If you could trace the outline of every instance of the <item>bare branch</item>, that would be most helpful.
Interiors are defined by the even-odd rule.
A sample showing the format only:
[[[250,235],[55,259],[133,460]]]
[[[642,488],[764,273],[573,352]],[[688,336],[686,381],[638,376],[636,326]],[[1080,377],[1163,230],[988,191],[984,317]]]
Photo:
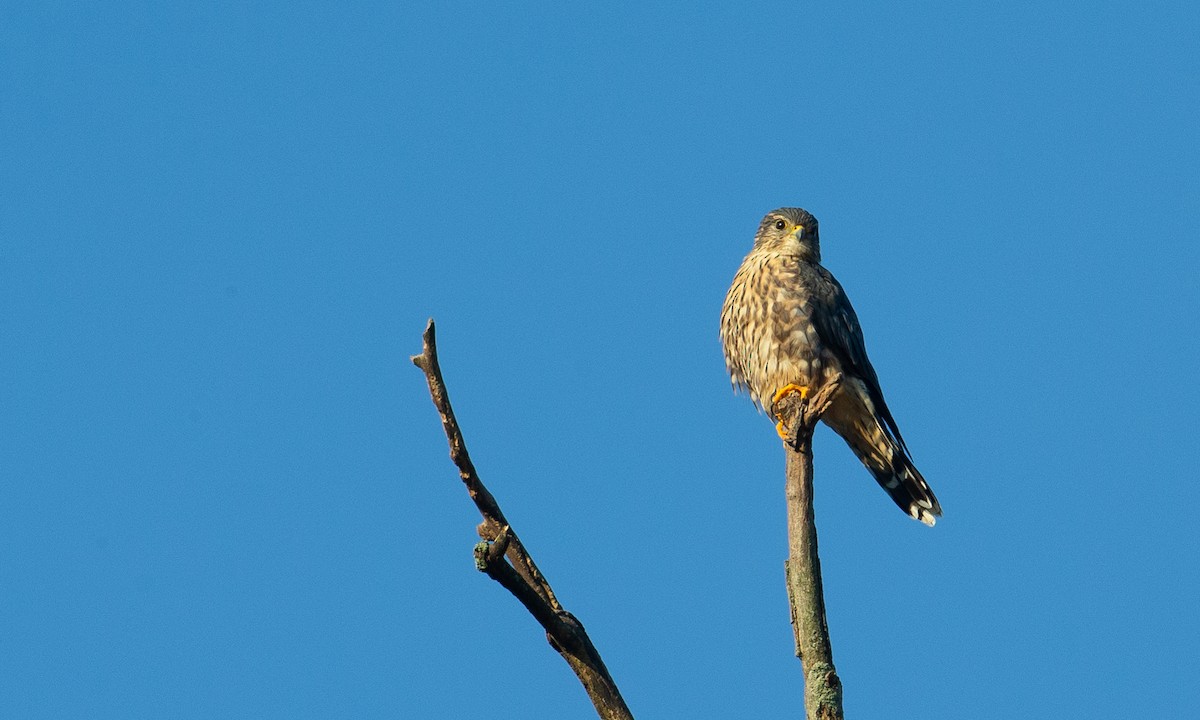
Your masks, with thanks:
[[[605,720],[632,720],[633,717],[582,624],[561,606],[548,582],[538,568],[504,515],[496,500],[481,481],[467,451],[464,439],[451,406],[438,361],[434,323],[431,318],[423,335],[423,353],[410,358],[425,374],[432,399],[440,415],[450,448],[450,455],[469,494],[484,520],[476,529],[483,541],[475,547],[475,561],[478,568],[513,594],[542,626],[552,647],[561,654],[581,681],[601,718]]]
[[[834,667],[825,610],[813,504],[813,466],[811,442],[816,423],[828,408],[841,384],[842,378],[839,374],[828,383],[810,400],[796,394],[787,395],[772,409],[790,431],[785,440],[789,557],[785,564],[785,573],[797,654],[801,662],[805,678],[805,707],[808,720],[843,720],[842,685]]]

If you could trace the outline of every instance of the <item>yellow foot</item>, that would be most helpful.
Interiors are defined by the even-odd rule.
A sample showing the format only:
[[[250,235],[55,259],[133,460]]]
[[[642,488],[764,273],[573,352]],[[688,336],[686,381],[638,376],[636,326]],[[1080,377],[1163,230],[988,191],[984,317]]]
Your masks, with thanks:
[[[808,399],[809,387],[790,383],[785,386],[777,390],[773,398],[772,407],[778,404],[779,401],[790,394],[799,393],[802,399]],[[781,419],[776,426],[777,433],[782,439],[787,440],[789,436],[790,432]]]
[[[773,398],[772,404],[777,404],[783,398],[792,393],[799,392],[803,400],[808,398],[809,387],[789,383],[789,384],[777,390]]]

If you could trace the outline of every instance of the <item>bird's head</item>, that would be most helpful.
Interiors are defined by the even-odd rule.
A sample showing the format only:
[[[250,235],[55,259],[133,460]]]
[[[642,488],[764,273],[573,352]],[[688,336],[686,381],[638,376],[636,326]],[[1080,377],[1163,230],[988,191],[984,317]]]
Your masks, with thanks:
[[[769,213],[763,218],[755,238],[754,250],[785,253],[791,255],[796,255],[814,262],[820,262],[818,220],[803,208],[780,208]]]

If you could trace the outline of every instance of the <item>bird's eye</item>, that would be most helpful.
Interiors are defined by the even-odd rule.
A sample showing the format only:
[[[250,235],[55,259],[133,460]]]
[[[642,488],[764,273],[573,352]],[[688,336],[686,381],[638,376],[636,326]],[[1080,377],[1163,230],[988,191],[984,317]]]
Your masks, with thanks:
[[[786,221],[779,219],[774,223],[774,227],[779,230],[783,230],[786,226]]]

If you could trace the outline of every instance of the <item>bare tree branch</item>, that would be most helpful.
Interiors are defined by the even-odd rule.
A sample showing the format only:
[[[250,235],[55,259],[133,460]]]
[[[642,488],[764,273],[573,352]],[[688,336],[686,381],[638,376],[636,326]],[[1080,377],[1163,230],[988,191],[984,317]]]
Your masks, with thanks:
[[[810,400],[798,394],[787,395],[772,409],[790,431],[785,441],[789,557],[785,564],[785,573],[797,654],[801,662],[805,680],[805,707],[808,720],[843,720],[842,685],[834,667],[825,611],[813,502],[813,463],[811,443],[816,423],[828,408],[842,381],[839,374],[828,383]]]
[[[464,439],[453,412],[438,363],[434,323],[431,318],[423,335],[423,353],[410,358],[425,374],[433,402],[440,415],[450,448],[450,455],[469,494],[484,519],[476,529],[483,541],[474,548],[477,567],[512,593],[544,628],[551,646],[560,653],[579,678],[601,718],[605,720],[632,720],[633,717],[582,624],[561,606],[548,582],[538,568],[504,515],[496,500],[482,483],[468,454]]]

